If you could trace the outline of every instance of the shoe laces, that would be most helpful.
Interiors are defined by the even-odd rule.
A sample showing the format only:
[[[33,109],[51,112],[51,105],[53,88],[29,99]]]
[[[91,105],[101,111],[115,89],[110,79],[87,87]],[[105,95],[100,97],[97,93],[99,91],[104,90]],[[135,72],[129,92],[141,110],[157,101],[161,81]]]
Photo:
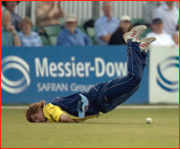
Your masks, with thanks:
[[[131,41],[135,42],[140,43],[140,40],[137,38],[135,38]]]

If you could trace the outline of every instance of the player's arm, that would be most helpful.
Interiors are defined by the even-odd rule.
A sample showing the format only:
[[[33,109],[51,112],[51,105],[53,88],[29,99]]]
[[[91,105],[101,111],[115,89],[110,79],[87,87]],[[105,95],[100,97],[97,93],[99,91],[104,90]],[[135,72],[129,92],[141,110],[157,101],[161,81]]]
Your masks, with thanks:
[[[59,122],[66,123],[77,123],[77,121],[72,119],[64,113],[62,113],[59,119]]]
[[[107,43],[110,41],[112,34],[108,33],[104,27],[103,27],[101,23],[97,22],[95,22],[94,26],[97,38],[99,38]]]
[[[102,36],[99,38],[107,43],[109,43],[109,42],[111,38],[112,34],[109,34]]]
[[[173,36],[172,37],[176,45],[179,45],[179,36],[177,34],[173,34]]]

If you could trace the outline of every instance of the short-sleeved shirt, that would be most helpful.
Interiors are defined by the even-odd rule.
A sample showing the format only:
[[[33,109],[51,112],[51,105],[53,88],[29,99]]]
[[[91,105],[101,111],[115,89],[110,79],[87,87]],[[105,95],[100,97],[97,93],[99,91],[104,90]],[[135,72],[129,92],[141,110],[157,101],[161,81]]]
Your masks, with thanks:
[[[9,46],[14,46],[14,39],[13,34],[9,31],[5,31],[1,25],[1,45],[2,47]]]
[[[107,17],[103,15],[103,16],[99,18],[99,19],[95,21],[94,25],[96,34],[96,38],[95,36],[97,42],[101,45],[105,45],[109,44],[104,41],[99,38],[105,35],[114,33],[115,31],[119,26],[120,21],[117,19],[113,17],[109,21]]]
[[[163,4],[156,9],[153,15],[153,19],[157,18],[161,18],[163,22],[164,26],[164,29],[167,33],[172,35],[173,34],[176,32],[176,27],[178,23],[179,15],[179,10],[177,8],[173,7],[173,8],[171,11],[168,7],[166,3]]]
[[[166,33],[157,34],[153,32],[151,32],[147,34],[146,37],[152,37],[152,36],[156,37],[156,41],[155,41],[152,43],[150,44],[153,46],[174,46],[175,44],[175,43],[172,38],[172,36]]]
[[[69,30],[68,31],[65,27],[59,34],[57,40],[57,46],[90,46],[91,44],[91,39],[84,33],[78,29],[76,27],[75,32],[73,35]]]
[[[45,116],[47,119],[47,121],[52,122],[59,122],[60,116],[64,113],[72,119],[78,121],[78,122],[82,122],[90,118],[93,118],[97,116],[97,115],[88,116],[88,117],[81,118],[77,116],[74,116],[70,114],[65,111],[64,111],[58,106],[53,105],[50,103],[43,108],[43,112]]]
[[[61,116],[63,112],[60,107],[56,106],[53,105],[49,103],[50,104],[46,105],[43,109],[43,112],[45,116],[49,122],[58,122],[60,117]]]
[[[31,31],[30,36],[26,37],[28,36],[24,36],[26,35],[21,31],[19,33],[18,31],[18,36],[21,43],[21,46],[28,47],[37,47],[42,46],[42,42],[39,36],[36,32]]]
[[[78,95],[79,93],[75,94],[74,94],[67,97],[58,97],[56,98],[50,103],[43,108],[43,111],[45,116],[49,122],[58,122],[61,115],[64,113],[70,117],[70,118],[79,121],[77,122],[82,122],[90,118],[96,117],[99,113],[100,111],[96,108],[95,107],[93,101],[88,98],[88,95],[87,97],[89,100],[89,107],[85,114],[84,118],[80,118],[78,115],[77,107],[78,103]],[[85,96],[88,94],[85,93],[81,93]]]

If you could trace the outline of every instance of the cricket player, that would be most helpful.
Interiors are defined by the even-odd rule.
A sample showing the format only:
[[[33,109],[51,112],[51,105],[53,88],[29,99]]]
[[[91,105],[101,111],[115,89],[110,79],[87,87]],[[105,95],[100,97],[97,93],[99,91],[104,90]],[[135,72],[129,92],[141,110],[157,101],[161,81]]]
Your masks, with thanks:
[[[58,97],[54,99],[50,104],[45,105],[45,101],[41,101],[36,103],[31,104],[25,112],[26,117],[29,122],[52,122],[73,123],[82,122],[90,118],[98,116],[99,112],[106,113],[113,110],[119,105],[126,101],[130,97],[138,90],[141,80],[143,76],[143,71],[146,65],[146,55],[149,45],[157,38],[153,37],[146,38],[140,41],[138,39],[142,33],[147,27],[143,25],[139,25],[131,29],[131,31],[123,35],[124,40],[127,44],[127,60],[128,74],[123,77],[119,77],[107,82],[100,83],[94,86],[86,93],[79,93],[71,95],[67,97]]]

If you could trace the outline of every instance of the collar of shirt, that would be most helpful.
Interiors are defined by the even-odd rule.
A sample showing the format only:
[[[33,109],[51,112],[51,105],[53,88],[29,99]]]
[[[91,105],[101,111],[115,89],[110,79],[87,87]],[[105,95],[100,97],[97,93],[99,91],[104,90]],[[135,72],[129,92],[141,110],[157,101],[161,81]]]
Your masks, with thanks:
[[[17,14],[13,11],[12,13],[10,12],[11,15],[15,15]],[[10,10],[6,9],[7,10],[9,11]]]
[[[23,35],[28,38],[28,37],[32,37],[32,31],[30,31],[30,36],[26,36],[22,30],[19,32],[19,33]]]
[[[16,15],[16,13],[14,12],[12,12],[11,15]]]
[[[102,18],[103,20],[104,21],[109,22],[107,21],[111,22],[110,21],[114,21],[115,18],[111,16],[111,19],[109,20],[108,19],[104,14]]]
[[[65,29],[65,33],[69,34],[70,35],[75,35],[73,34],[66,28]],[[77,28],[75,28],[75,34],[79,33],[78,32]]]

